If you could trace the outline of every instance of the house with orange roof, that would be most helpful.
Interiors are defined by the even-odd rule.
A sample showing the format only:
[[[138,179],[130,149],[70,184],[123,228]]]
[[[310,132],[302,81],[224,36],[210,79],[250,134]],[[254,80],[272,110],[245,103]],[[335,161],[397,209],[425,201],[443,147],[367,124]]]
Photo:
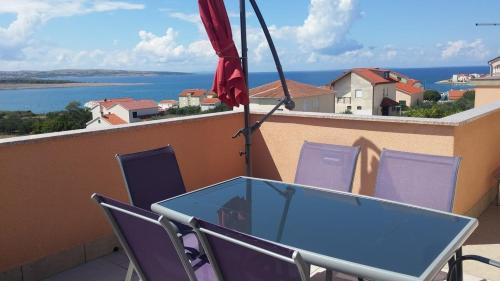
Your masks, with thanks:
[[[217,106],[221,104],[221,101],[217,98],[206,98],[202,100],[200,104],[201,108],[201,111],[206,111],[211,109],[215,109]]]
[[[93,119],[86,124],[86,128],[100,128],[142,121],[143,119],[159,114],[159,109],[158,104],[152,100],[135,100],[128,98],[122,98],[120,99],[108,99],[98,102],[98,104],[92,108]]]
[[[124,98],[117,98],[100,100],[94,101],[90,101],[85,104],[85,106],[89,108],[92,113],[92,119],[95,119],[103,115],[105,115],[109,113],[108,109],[112,107],[114,105],[120,102],[130,101],[134,99],[126,97]]]
[[[333,91],[335,95],[335,113],[344,113],[348,112],[359,115],[398,115],[400,110],[399,102],[397,101],[396,90],[396,84],[399,82],[391,77],[391,71],[377,68],[355,68],[348,71],[330,83],[330,87]]]
[[[465,95],[466,90],[449,90],[448,93],[448,100],[450,101],[454,101],[458,100],[463,97],[464,93]]]
[[[396,82],[396,101],[400,103],[400,105],[407,106],[414,106],[423,101],[424,89],[422,85],[418,80],[410,79],[407,79]]]
[[[158,104],[160,111],[164,111],[173,107],[177,107],[178,105],[178,101],[174,100],[161,100]]]
[[[319,87],[291,80],[287,80],[287,86],[290,94],[296,105],[294,111],[316,112],[333,113],[334,111],[334,98],[333,91],[327,87]],[[250,106],[252,110],[267,111],[271,110],[284,96],[284,92],[280,80],[278,80],[273,82],[250,89]],[[289,111],[283,106],[278,109],[281,111]]]
[[[189,106],[201,106],[202,99],[203,100],[207,98],[212,98],[216,97],[216,94],[210,91],[208,91],[204,89],[184,89],[179,95],[179,102],[178,104],[180,108],[186,107]]]

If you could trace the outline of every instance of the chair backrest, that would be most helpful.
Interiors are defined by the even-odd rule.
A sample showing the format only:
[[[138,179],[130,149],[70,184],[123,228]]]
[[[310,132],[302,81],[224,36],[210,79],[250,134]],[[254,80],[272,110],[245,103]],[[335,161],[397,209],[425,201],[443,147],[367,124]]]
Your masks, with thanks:
[[[257,238],[203,221],[192,218],[191,225],[196,232],[204,248],[210,263],[213,267],[216,274],[220,280],[229,281],[249,281],[260,280],[291,281],[305,281],[310,279],[306,272],[306,266],[298,252]]]
[[[166,218],[140,208],[128,205],[100,195],[96,194],[91,196],[104,210],[118,238],[130,260],[133,264],[141,280],[147,281],[164,280],[167,275],[169,280],[192,281],[196,280],[192,267],[184,251],[184,249],[172,225]]]
[[[185,193],[185,188],[173,148],[169,146],[151,150],[122,155],[118,154],[116,157],[120,165],[128,193],[132,204],[146,210],[150,210],[151,204],[163,200]]]
[[[331,189],[348,192],[352,192],[352,185],[360,148],[356,147],[308,142],[304,142],[300,154],[294,183],[314,186]]]
[[[381,155],[375,189],[375,197],[386,199],[433,209],[449,212],[453,210],[454,195],[461,158],[403,152],[384,149]]]

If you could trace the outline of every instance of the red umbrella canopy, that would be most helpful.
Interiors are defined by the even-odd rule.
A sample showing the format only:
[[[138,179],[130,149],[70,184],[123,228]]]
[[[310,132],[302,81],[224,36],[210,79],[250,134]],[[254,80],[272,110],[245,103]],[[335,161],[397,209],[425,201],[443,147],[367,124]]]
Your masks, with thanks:
[[[216,53],[219,57],[218,64],[215,75],[212,90],[217,93],[220,100],[230,107],[239,106],[240,104],[245,105],[249,103],[248,91],[241,64],[240,58],[233,39],[231,27],[225,6],[223,0],[198,0],[200,15],[211,43]]]

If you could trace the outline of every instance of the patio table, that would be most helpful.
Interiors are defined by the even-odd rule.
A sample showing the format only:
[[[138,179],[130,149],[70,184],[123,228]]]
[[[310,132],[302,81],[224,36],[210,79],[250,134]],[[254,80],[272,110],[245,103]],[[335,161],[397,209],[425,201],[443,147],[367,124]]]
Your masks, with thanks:
[[[180,223],[188,224],[192,216],[197,218],[298,250],[306,262],[329,269],[373,280],[402,281],[431,280],[456,252],[461,252],[461,246],[479,224],[476,219],[375,198],[371,197],[307,186],[247,177],[238,177],[153,204],[152,210]],[[462,274],[459,266],[459,279]]]

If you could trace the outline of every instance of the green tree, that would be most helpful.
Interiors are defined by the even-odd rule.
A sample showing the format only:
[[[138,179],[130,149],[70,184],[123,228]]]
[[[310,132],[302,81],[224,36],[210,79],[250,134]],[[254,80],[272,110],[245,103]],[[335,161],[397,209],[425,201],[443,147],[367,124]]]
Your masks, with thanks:
[[[435,90],[426,90],[424,93],[424,100],[436,102],[440,100],[441,100],[441,93]]]

